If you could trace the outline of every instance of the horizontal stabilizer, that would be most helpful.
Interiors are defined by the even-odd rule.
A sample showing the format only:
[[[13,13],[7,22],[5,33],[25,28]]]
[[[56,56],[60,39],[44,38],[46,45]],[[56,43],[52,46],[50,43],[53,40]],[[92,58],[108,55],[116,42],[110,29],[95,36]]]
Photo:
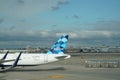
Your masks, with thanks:
[[[62,60],[66,58],[66,56],[60,56],[56,57],[56,59]]]
[[[15,59],[10,59],[12,60],[2,60],[0,63],[4,63],[8,62],[15,61]]]

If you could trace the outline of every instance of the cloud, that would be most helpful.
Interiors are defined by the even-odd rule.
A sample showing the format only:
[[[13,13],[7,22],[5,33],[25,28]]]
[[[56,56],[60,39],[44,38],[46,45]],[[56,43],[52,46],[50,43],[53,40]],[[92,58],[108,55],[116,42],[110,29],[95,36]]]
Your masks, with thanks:
[[[93,26],[95,30],[97,30],[104,31],[102,30],[107,31],[119,31],[120,29],[119,25],[120,27],[120,21],[114,20],[103,20],[101,21],[97,21],[97,22],[92,24],[91,26]]]
[[[82,45],[80,46],[87,45],[85,46],[91,45],[91,46],[99,44],[108,44],[112,45],[113,43],[116,44],[119,42],[120,38],[120,37],[117,37],[120,35],[120,31],[118,34],[118,32],[116,33],[108,31],[97,31],[87,30],[71,31],[65,31],[61,30],[63,31],[53,30],[36,30],[38,31],[31,30],[21,31],[16,30],[16,31],[13,29],[17,29],[17,28],[13,26],[14,27],[10,27],[15,31],[10,31],[9,32],[7,31],[1,32],[0,30],[0,45],[1,43],[0,47],[5,47],[3,46],[12,47],[10,46],[15,47],[27,47],[25,46],[30,45],[34,47],[44,47],[49,46],[49,47],[63,34],[69,34],[69,38],[70,40],[69,45],[75,46],[79,46]]]
[[[20,4],[24,4],[25,3],[24,0],[18,0],[19,5]]]
[[[66,0],[58,0],[56,5],[52,6],[51,7],[52,10],[54,11],[60,9],[61,6],[69,4],[70,3]]]
[[[42,15],[45,13],[45,16],[47,11],[49,14],[49,10],[51,13],[51,7],[52,9],[52,10],[56,10],[62,7],[63,5],[68,4],[68,1],[66,0],[53,0],[55,1],[51,0],[9,0],[11,1],[7,0],[2,0],[2,1],[0,0],[0,17],[2,16],[4,18],[0,18],[0,23],[0,24],[4,22],[6,24],[0,25],[0,27],[6,27],[4,26],[8,27],[15,26],[17,28],[19,27],[20,30],[24,29],[20,27],[24,27],[25,29],[23,31],[28,28],[30,29],[36,26],[45,26],[51,25],[52,22],[53,24],[52,19],[47,19],[46,21],[46,17]]]
[[[0,1],[0,11],[5,14],[10,16],[17,17],[25,17],[30,16],[43,12],[50,10],[50,9],[55,10],[59,9],[60,7],[69,3],[67,0],[53,0],[55,1],[51,0],[41,0],[43,1],[39,0],[12,0],[8,1],[10,0],[6,1],[8,0],[2,0],[4,1]],[[20,4],[25,4],[23,5],[18,5]]]
[[[70,3],[66,0],[59,0],[58,3],[58,5],[65,5]]]
[[[120,38],[119,36],[120,34],[119,30],[120,32],[120,26],[119,28],[120,24],[120,21],[118,20],[119,21],[115,20],[102,20],[98,21],[91,23],[87,24],[89,23],[87,23],[83,25],[79,25],[79,28],[77,30],[73,31],[70,32],[77,34],[75,35],[79,35],[75,38],[79,37],[78,38],[89,39],[92,38],[90,39],[94,38],[92,39],[96,38],[97,39],[109,38],[113,39],[111,38]],[[86,27],[81,29],[80,29],[80,26]]]
[[[0,28],[1,26],[0,33],[0,40],[12,40],[22,40],[20,41],[29,40],[39,40],[42,38],[48,38],[53,39],[62,35],[63,34],[69,34],[71,39],[106,39],[115,38],[119,38],[120,32],[120,21],[114,20],[104,20],[104,19],[88,24],[84,25],[86,24],[81,22],[78,20],[82,17],[77,13],[73,13],[73,14],[66,15],[67,20],[66,21],[62,21],[61,22],[62,18],[58,16],[56,17],[56,16],[52,18],[51,15],[51,10],[54,11],[58,10],[63,8],[70,3],[69,0],[0,0]],[[66,30],[63,30],[64,27],[67,27]],[[54,21],[57,19],[55,18],[59,18],[58,21]],[[76,24],[76,22],[78,23],[80,24]],[[49,13],[50,11],[50,15]],[[54,15],[53,13],[52,15]],[[88,28],[89,26],[89,30]],[[69,30],[70,29],[72,30]]]
[[[72,19],[76,20],[74,19],[78,20],[82,17],[78,16],[80,15],[74,14],[70,16],[65,16],[66,19],[71,19],[74,20]]]
[[[119,36],[120,34],[120,32],[109,31],[105,30],[107,31],[103,30],[104,31],[100,30],[79,30],[73,31],[69,30],[65,31],[67,30],[58,30],[60,31],[56,30],[34,30],[28,29],[30,30],[23,30],[25,31],[21,30],[17,30],[20,29],[14,26],[10,27],[10,28],[3,31],[0,30],[1,37],[2,36],[17,37],[22,37],[20,38],[25,37],[30,37],[28,38],[32,37],[30,38],[36,37],[37,38],[44,37],[48,38],[46,37],[57,37],[62,35],[63,34],[69,34],[70,38],[74,38],[89,39],[96,38],[97,39],[110,38],[114,38]]]
[[[7,0],[3,0],[1,1],[0,2],[0,13],[2,12],[4,14],[8,16],[11,16],[17,18],[15,17],[19,18],[28,17],[41,13],[43,13],[43,12],[51,10],[52,7],[52,10],[55,10],[59,8],[63,5],[67,4],[69,2],[66,0],[53,0],[55,1],[51,0],[9,0],[11,1]]]
[[[8,29],[11,31],[15,31],[16,29],[16,27],[14,26],[12,26]]]
[[[78,19],[79,19],[79,16],[75,14],[74,13],[73,18]]]
[[[17,24],[19,25],[15,25],[7,28],[2,28],[0,31],[0,33],[2,37],[4,36],[15,37],[17,36],[22,38],[23,37],[27,37],[25,38],[29,37],[29,39],[34,37],[38,38],[37,39],[41,37],[47,38],[48,37],[57,37],[63,34],[69,34],[70,36],[70,38],[74,38],[78,39],[76,38],[85,39],[102,39],[107,38],[105,39],[119,38],[120,32],[119,33],[120,29],[120,21],[116,21],[111,20],[107,21],[97,21],[97,22],[85,25],[86,26],[91,27],[91,29],[85,29],[69,30],[60,30],[58,31],[57,29],[34,29],[36,28],[31,26],[36,26],[31,24],[27,25],[26,25],[22,23],[22,24],[23,24],[24,25],[21,25],[21,23],[19,23]],[[52,28],[53,28],[57,27],[57,23],[56,25],[52,25]],[[24,27],[24,29],[20,26],[26,26],[27,27]]]
[[[113,35],[112,37],[113,33],[108,31],[94,31],[90,30],[92,31],[83,31],[82,30],[81,35],[82,33],[81,38],[102,38],[100,39],[104,38],[108,38],[113,37]]]
[[[58,10],[59,9],[61,8],[58,6],[53,6],[50,8],[54,11]]]
[[[2,18],[0,18],[0,24],[4,22],[4,19]]]

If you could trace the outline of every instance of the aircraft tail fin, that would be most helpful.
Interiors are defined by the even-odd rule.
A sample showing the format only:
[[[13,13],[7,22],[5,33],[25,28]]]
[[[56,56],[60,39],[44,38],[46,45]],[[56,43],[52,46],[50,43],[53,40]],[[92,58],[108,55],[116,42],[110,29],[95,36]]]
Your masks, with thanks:
[[[69,35],[65,34],[61,36],[58,40],[51,48],[47,53],[48,54],[64,54],[65,51],[67,46],[68,36]]]

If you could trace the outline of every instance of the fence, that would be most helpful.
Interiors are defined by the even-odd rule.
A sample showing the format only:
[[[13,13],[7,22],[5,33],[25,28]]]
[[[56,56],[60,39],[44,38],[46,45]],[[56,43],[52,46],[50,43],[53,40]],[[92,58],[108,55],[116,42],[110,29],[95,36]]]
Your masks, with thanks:
[[[120,68],[120,60],[86,60],[85,63],[85,67],[92,68]]]

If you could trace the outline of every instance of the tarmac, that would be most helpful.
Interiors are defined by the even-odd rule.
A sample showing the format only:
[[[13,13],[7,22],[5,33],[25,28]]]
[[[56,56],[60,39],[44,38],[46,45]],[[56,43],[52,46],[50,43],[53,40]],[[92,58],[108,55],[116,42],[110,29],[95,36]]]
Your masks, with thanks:
[[[80,57],[82,56],[77,56],[66,60],[53,63],[49,64],[42,65],[33,67],[17,67],[17,69],[10,71],[2,73],[0,73],[0,80],[120,80],[120,68],[86,68],[84,65],[85,60],[85,56],[83,57],[84,56]]]

